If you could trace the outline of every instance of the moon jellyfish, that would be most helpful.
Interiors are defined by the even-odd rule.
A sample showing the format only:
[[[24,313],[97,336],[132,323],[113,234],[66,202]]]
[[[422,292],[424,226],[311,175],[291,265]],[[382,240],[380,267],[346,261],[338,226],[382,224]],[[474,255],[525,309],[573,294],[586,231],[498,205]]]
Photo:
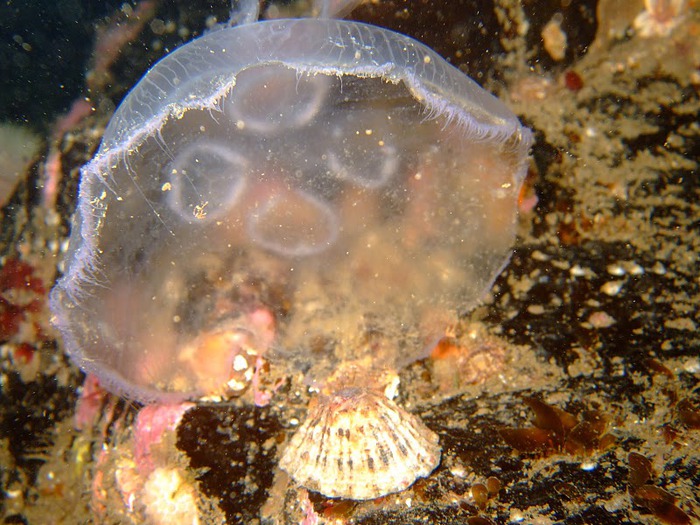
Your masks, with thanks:
[[[455,316],[477,305],[509,259],[515,233],[518,193],[524,177],[531,134],[507,107],[427,47],[406,36],[371,25],[331,19],[302,19],[258,22],[214,31],[177,49],[153,67],[123,101],[110,122],[95,158],[84,167],[63,276],[50,295],[53,319],[74,362],[97,377],[109,390],[143,402],[172,401],[225,392],[240,345],[253,346],[268,358],[328,375],[337,361],[361,360],[378,352],[377,346],[357,335],[370,331],[383,334],[382,359],[391,366],[415,360]],[[322,347],[332,358],[320,366],[317,349]]]

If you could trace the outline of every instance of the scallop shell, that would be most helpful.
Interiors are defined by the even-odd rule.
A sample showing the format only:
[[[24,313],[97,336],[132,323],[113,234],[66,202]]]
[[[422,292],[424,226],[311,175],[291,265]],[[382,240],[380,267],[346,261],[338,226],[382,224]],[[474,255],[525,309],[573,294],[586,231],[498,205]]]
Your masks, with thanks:
[[[405,490],[419,478],[427,476],[439,465],[441,453],[437,435],[426,427],[417,417],[407,412],[381,394],[373,391],[357,388],[345,388],[328,396],[323,396],[291,439],[280,462],[280,467],[289,473],[293,480],[306,488],[332,498],[366,500]]]

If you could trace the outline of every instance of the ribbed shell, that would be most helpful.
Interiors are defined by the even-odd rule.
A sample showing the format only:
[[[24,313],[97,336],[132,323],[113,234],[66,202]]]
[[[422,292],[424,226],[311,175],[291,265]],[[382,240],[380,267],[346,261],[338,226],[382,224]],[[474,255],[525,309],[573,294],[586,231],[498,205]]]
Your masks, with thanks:
[[[405,411],[380,393],[356,388],[346,388],[329,396],[323,397],[291,439],[280,462],[280,467],[289,473],[293,480],[306,488],[332,498],[366,500],[405,490],[420,477],[428,476],[439,464],[441,453],[437,435],[426,427],[417,417]]]

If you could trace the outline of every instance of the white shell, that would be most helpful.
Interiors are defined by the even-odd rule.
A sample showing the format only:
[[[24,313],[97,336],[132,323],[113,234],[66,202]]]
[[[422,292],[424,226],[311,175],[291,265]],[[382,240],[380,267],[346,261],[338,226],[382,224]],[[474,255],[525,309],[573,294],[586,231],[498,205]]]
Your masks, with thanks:
[[[366,500],[405,490],[419,478],[429,475],[439,464],[441,453],[437,435],[426,427],[417,417],[407,412],[378,392],[358,388],[345,388],[329,396],[323,396],[316,407],[310,410],[306,420],[291,439],[280,462],[280,467],[289,473],[293,480],[306,488],[332,498]]]

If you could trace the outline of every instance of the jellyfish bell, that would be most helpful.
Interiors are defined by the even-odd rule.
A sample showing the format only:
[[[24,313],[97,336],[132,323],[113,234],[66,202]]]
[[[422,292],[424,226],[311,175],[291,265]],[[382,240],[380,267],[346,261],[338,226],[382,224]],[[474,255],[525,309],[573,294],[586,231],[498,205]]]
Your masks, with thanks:
[[[415,340],[429,340],[445,329],[424,319],[443,319],[441,312],[465,311],[479,302],[509,258],[514,239],[518,191],[522,183],[531,136],[507,107],[424,45],[404,35],[366,24],[330,19],[301,19],[258,22],[214,31],[179,48],[155,65],[123,101],[109,124],[96,157],[84,167],[64,275],[51,293],[51,309],[68,353],[78,365],[100,378],[108,389],[143,402],[197,398],[218,387],[196,365],[199,348],[225,368],[233,361],[220,341],[227,340],[217,324],[229,316],[240,320],[256,309],[280,310],[272,293],[235,302],[242,284],[274,282],[290,292],[285,318],[275,324],[275,338],[258,338],[261,353],[283,347],[294,362],[313,361],[311,336],[328,329],[351,359],[354,349],[343,342],[363,319],[374,318],[388,337],[417,333]],[[423,353],[421,345],[403,344],[390,351],[388,362],[405,362]],[[216,334],[200,345],[202,333]]]

